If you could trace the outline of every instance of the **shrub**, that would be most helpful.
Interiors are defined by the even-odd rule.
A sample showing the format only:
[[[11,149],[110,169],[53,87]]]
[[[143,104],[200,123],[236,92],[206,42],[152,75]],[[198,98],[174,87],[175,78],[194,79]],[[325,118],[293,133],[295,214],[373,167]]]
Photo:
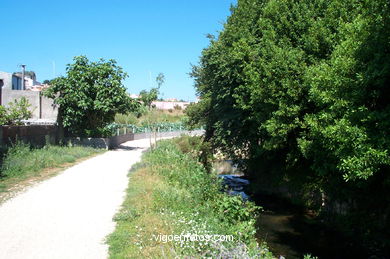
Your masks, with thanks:
[[[2,106],[0,106],[0,125],[12,125],[16,124],[17,125],[21,124],[21,121],[24,120],[28,119],[32,117],[32,111],[28,109],[32,106],[31,105],[28,100],[24,97],[23,97],[18,100],[16,99],[15,98],[14,102],[10,102],[8,108],[6,108]]]
[[[4,106],[1,106],[0,104],[0,125],[5,125],[7,122],[7,111]]]
[[[192,137],[186,135],[182,136],[182,137],[174,139],[173,142],[177,145],[181,152],[191,155],[193,159],[198,159],[198,161],[202,163],[205,169],[209,172],[211,171],[212,164],[213,160],[213,153],[211,145],[209,142],[205,141],[203,137],[198,136]]]

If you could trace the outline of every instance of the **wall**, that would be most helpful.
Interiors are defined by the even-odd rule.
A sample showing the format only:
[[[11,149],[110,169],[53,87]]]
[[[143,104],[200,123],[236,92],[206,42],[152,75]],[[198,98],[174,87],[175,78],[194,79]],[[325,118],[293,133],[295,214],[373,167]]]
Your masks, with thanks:
[[[4,89],[12,89],[12,74],[0,71],[0,79],[2,79],[4,83],[3,88]]]
[[[59,127],[54,125],[30,125],[26,126],[0,126],[0,148],[3,147],[8,146],[18,140],[28,143],[36,147],[41,147],[48,143],[53,144],[57,144],[60,142],[59,135]],[[107,138],[65,138],[64,142],[75,145],[88,146],[99,148],[111,149],[119,147],[123,143],[129,141],[141,139],[146,139],[151,137],[152,133],[130,133],[122,135]],[[155,134],[157,138],[174,137],[184,134],[189,135],[200,135],[204,134],[204,130],[196,130],[194,131],[185,131],[163,132]]]
[[[13,143],[17,141],[21,141],[25,143],[29,143],[31,145],[35,147],[41,147],[48,143],[53,144],[58,143],[58,127],[54,125],[30,125],[28,126],[0,126],[0,146],[8,146]]]
[[[1,104],[5,106],[9,103],[14,101],[15,99],[19,99],[23,97],[27,98],[31,106],[30,110],[34,113],[32,119],[44,119],[56,121],[57,117],[58,109],[53,105],[53,100],[42,96],[40,92],[33,91],[17,90],[12,90],[3,88],[1,98]]]

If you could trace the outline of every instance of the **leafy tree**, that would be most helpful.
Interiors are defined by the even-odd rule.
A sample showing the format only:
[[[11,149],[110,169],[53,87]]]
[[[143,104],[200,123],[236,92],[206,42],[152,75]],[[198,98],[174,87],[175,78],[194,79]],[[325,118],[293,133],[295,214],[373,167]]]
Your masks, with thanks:
[[[51,82],[52,81],[47,79],[43,81],[43,84],[50,84]]]
[[[159,73],[157,77],[156,76],[156,81],[158,85],[157,89],[158,88],[159,90],[161,86],[165,81],[165,77],[163,73]]]
[[[197,103],[192,103],[185,108],[184,113],[188,116],[188,120],[186,122],[187,126],[192,129],[198,128],[207,124],[208,118],[206,115],[209,108],[210,102],[209,104],[209,99],[202,99]]]
[[[78,56],[74,58],[74,63],[67,66],[67,75],[52,80],[51,87],[45,91],[45,95],[54,99],[55,104],[59,104],[59,123],[65,127],[69,133],[74,135],[95,137],[107,134],[104,127],[114,121],[115,113],[126,113],[136,109],[136,103],[132,101],[126,92],[126,89],[121,82],[128,76],[121,67],[118,66],[115,60],[105,61],[103,58],[96,62],[91,62],[84,56]]]
[[[152,88],[150,91],[144,90],[141,91],[139,95],[140,95],[140,98],[144,105],[150,108],[153,101],[157,100],[159,91],[158,90],[157,88]]]
[[[382,220],[380,215],[390,216],[389,172],[390,168],[390,98],[389,86],[390,70],[390,9],[388,0],[368,1],[316,0],[282,1],[274,0],[238,0],[218,37],[209,37],[211,43],[203,51],[198,65],[193,67],[192,73],[200,102],[192,106],[187,112],[191,124],[206,123],[206,135],[214,146],[242,163],[250,176],[263,182],[273,178],[277,184],[296,184],[301,190],[307,188],[312,192],[320,191],[332,200],[344,201],[353,200],[355,211],[375,211],[377,226],[390,225]],[[369,230],[362,228],[361,234],[377,232],[373,228]]]
[[[156,88],[152,88],[150,91],[144,90],[141,91],[139,95],[140,95],[140,98],[144,105],[148,107],[149,108],[151,108],[152,102],[158,99],[159,91],[159,90],[161,86],[165,81],[165,77],[163,73],[159,73],[157,77],[156,76],[156,81],[158,86]]]
[[[309,163],[314,171],[319,175],[339,173],[346,179],[366,179],[384,166],[389,164],[389,141],[386,137],[387,122],[383,118],[388,115],[386,103],[388,94],[388,53],[388,3],[384,1],[363,4],[359,1],[307,1],[275,1],[241,0],[237,4],[218,38],[210,37],[210,46],[203,51],[199,65],[193,68],[192,75],[195,79],[198,94],[209,103],[208,109],[204,109],[205,101],[198,104],[200,114],[193,113],[193,120],[207,118],[206,129],[216,145],[232,155],[257,160],[261,156],[275,152],[286,169]],[[382,118],[377,121],[373,118]]]

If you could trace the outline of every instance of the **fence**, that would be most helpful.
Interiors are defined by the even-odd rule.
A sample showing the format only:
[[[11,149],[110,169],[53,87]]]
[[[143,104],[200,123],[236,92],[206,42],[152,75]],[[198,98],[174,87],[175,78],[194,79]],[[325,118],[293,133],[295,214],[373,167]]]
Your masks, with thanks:
[[[6,147],[18,141],[21,141],[35,147],[41,147],[47,144],[58,144],[60,140],[59,133],[59,127],[55,125],[29,125],[25,126],[0,126],[0,147]],[[178,130],[172,127],[169,132],[168,130],[165,131],[153,132],[149,129],[144,130],[144,132],[134,133],[130,131],[123,134],[118,134],[110,137],[102,138],[87,138],[73,137],[65,138],[63,142],[75,145],[90,146],[98,148],[112,149],[127,141],[149,138],[156,136],[157,138],[178,136],[182,134],[202,134],[202,130],[189,131],[185,130]],[[114,131],[118,133],[117,130]]]
[[[196,130],[192,131],[181,131],[161,132],[156,134],[152,132],[140,133],[129,133],[121,135],[104,138],[65,138],[66,143],[74,145],[89,146],[97,148],[109,149],[113,149],[119,147],[123,143],[134,140],[146,139],[155,137],[158,138],[175,137],[179,136],[183,134],[188,135],[202,135],[204,130]]]
[[[147,133],[154,132],[158,133],[169,132],[183,131],[187,131],[192,130],[188,128],[182,123],[172,123],[166,122],[164,123],[157,123],[141,126],[139,126],[131,124],[121,124],[113,123],[107,126],[108,128],[111,132],[112,136],[118,136],[123,134],[132,133]],[[203,128],[198,128],[200,129],[195,129],[198,130],[203,130]]]

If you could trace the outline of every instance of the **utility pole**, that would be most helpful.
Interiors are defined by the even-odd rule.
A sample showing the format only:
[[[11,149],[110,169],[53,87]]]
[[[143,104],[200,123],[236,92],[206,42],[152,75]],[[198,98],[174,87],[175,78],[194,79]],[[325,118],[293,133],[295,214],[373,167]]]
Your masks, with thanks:
[[[22,86],[21,84],[22,88],[21,86],[22,89],[20,90],[25,90],[25,81],[24,83],[25,79],[25,69],[26,65],[23,64],[21,65],[22,69]]]

